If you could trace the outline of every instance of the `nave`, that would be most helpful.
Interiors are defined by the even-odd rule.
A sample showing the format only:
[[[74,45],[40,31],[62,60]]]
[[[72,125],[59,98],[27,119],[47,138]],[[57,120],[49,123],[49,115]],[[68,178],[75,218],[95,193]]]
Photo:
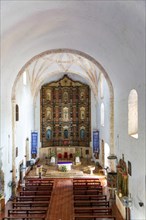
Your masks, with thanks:
[[[84,177],[80,178],[50,178],[44,177],[40,178],[29,175],[33,172],[31,170],[29,174],[25,177],[25,186],[20,186],[18,189],[15,200],[7,202],[5,210],[2,214],[1,218],[4,220],[9,219],[27,219],[60,220],[79,220],[83,219],[91,220],[95,219],[106,220],[112,219],[113,220],[123,220],[115,204],[115,200],[110,198],[109,192],[105,186],[105,180],[102,178],[96,178],[92,176],[87,178]]]

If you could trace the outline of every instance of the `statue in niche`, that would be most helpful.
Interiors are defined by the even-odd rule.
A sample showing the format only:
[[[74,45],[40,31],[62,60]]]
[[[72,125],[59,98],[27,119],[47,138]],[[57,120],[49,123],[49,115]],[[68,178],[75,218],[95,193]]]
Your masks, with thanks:
[[[83,127],[80,131],[80,136],[81,140],[84,140],[85,136],[85,129]]]
[[[51,100],[51,90],[47,90],[46,93],[46,98],[49,100]]]
[[[64,138],[68,138],[68,130],[66,128],[64,131]]]
[[[64,102],[68,102],[68,93],[66,92],[64,92],[63,97]]]
[[[63,109],[63,119],[64,121],[68,121],[69,117],[68,113],[68,109],[69,108],[65,107]]]
[[[80,95],[80,99],[83,100],[84,100],[85,96],[85,95],[84,91],[81,91]]]
[[[86,108],[82,107],[80,109],[80,114],[81,120],[84,120],[85,118],[85,109]]]
[[[46,138],[48,141],[51,140],[52,134],[52,132],[50,128],[46,131]]]
[[[46,115],[49,120],[52,118],[51,115],[51,108],[49,106],[46,110]]]

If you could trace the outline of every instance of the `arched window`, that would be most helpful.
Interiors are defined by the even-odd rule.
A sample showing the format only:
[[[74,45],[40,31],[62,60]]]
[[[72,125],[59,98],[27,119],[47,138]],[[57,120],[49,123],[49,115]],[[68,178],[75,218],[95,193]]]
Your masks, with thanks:
[[[103,99],[104,98],[103,89],[103,74],[101,72],[100,79],[100,98]]]
[[[131,90],[129,95],[128,102],[128,134],[133,137],[136,138],[138,138],[138,95],[136,90],[134,89],[132,90]]]
[[[16,105],[15,112],[16,110],[15,114],[16,112],[16,121],[19,121],[19,107],[16,103]]]
[[[27,75],[25,70],[23,73],[23,85],[26,86],[27,84]]]
[[[101,119],[101,126],[104,126],[104,105],[105,104],[101,103],[100,115]]]

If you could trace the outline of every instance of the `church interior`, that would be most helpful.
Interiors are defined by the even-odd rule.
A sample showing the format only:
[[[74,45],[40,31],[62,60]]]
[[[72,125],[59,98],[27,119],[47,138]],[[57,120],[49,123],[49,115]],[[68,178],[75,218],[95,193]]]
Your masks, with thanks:
[[[38,1],[19,1],[1,0],[1,32],[1,67],[0,143],[0,218],[4,220],[10,219],[67,220],[110,220],[146,220],[146,215],[146,76],[145,61],[146,15],[146,0],[88,1]]]

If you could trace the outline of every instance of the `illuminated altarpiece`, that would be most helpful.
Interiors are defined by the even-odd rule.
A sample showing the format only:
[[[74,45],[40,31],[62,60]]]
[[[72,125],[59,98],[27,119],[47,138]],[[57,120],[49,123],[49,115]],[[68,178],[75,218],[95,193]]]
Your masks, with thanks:
[[[61,80],[47,84],[43,85],[41,89],[40,105],[41,107],[41,135],[42,147],[62,147],[60,146],[68,147],[73,146],[86,147],[90,147],[91,135],[91,128],[90,123],[91,125],[90,106],[90,90],[89,86],[77,81],[72,81],[69,77],[65,75]]]

